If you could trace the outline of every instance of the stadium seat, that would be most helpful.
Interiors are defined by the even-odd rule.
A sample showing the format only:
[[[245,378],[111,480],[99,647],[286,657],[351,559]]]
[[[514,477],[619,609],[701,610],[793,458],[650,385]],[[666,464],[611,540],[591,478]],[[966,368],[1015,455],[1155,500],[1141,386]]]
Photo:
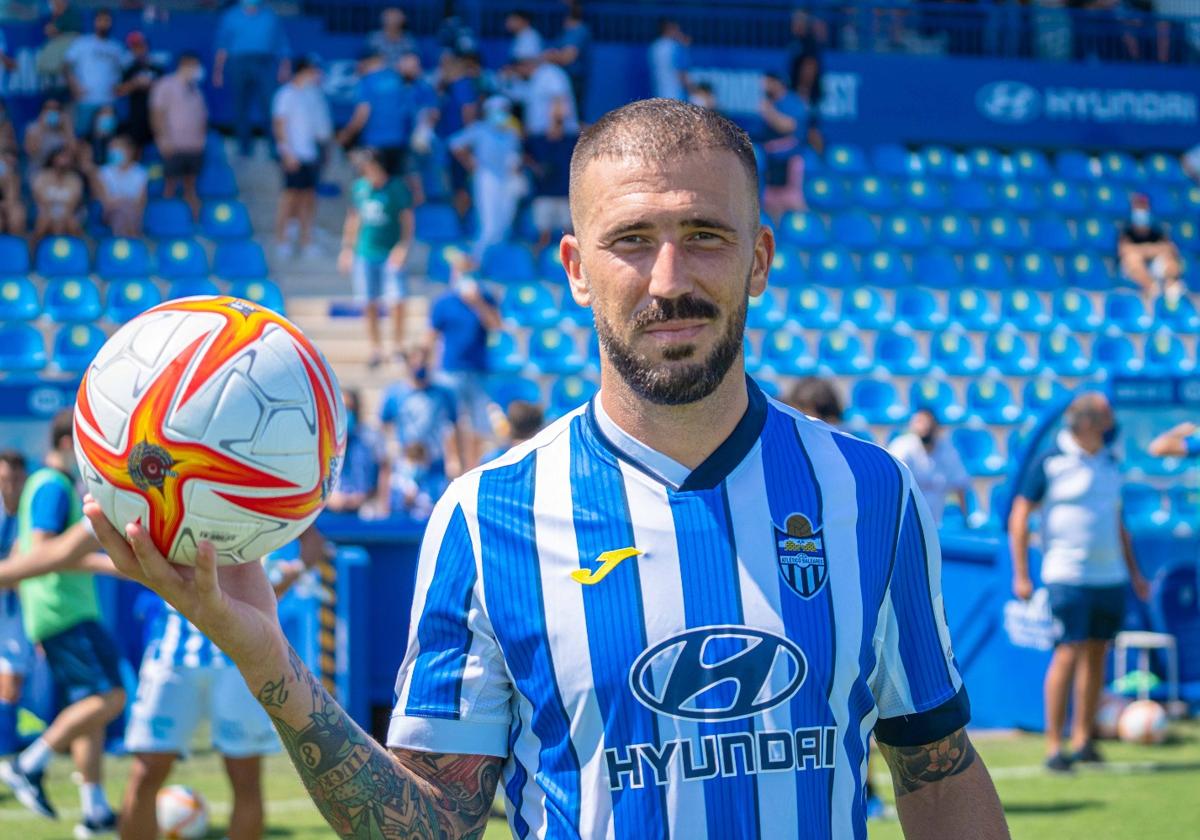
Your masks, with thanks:
[[[928,227],[922,217],[911,211],[902,211],[885,219],[882,225],[882,234],[884,241],[894,246],[911,252],[921,250],[928,246],[930,239]]]
[[[1175,189],[1166,185],[1156,184],[1146,184],[1141,186],[1141,191],[1147,195],[1152,213],[1159,219],[1171,219],[1184,213],[1193,208],[1185,209],[1179,198]]]
[[[857,328],[876,330],[890,326],[893,321],[893,316],[879,291],[866,285],[844,291],[842,299],[841,312],[842,318]]]
[[[1022,419],[1023,413],[1021,409],[1016,403],[1010,388],[1003,380],[993,377],[974,378],[968,385],[966,396],[966,410],[969,415],[979,418],[983,423],[995,425],[1006,425],[1018,422]]]
[[[1200,211],[1200,185],[1191,184],[1181,191],[1181,202],[1187,209],[1193,215]]]
[[[230,295],[250,301],[281,315],[285,314],[285,303],[283,294],[277,285],[269,280],[261,279],[240,280],[232,282],[230,288]]]
[[[238,193],[236,178],[231,167],[227,164],[207,162],[200,174],[197,181],[197,192],[200,198],[205,200],[216,199],[234,199]]]
[[[937,183],[921,178],[910,180],[904,187],[902,201],[904,205],[925,213],[942,212],[946,206],[946,199],[944,191]]]
[[[485,252],[481,261],[480,273],[488,279],[498,283],[511,284],[529,282],[537,278],[537,270],[532,253],[527,246],[514,242],[502,242],[490,246]]]
[[[827,169],[831,172],[835,172],[844,175],[861,175],[867,171],[867,162],[865,154],[860,147],[849,144],[832,144],[826,150],[824,158]]]
[[[1128,482],[1121,487],[1122,511],[1126,526],[1134,533],[1157,530],[1168,524],[1171,516],[1165,508],[1163,494],[1157,489],[1147,484]]]
[[[825,286],[851,288],[857,287],[859,280],[858,273],[848,252],[842,246],[831,246],[811,255],[808,276],[811,281]]]
[[[112,322],[123,323],[161,302],[162,298],[157,286],[148,280],[140,279],[131,279],[112,282],[108,288],[105,315]]]
[[[1144,348],[1143,371],[1149,375],[1164,376],[1171,376],[1190,373],[1196,369],[1196,360],[1189,355],[1182,341],[1167,329],[1161,329],[1146,338]]]
[[[203,248],[193,239],[181,239],[160,243],[157,248],[158,275],[168,281],[186,278],[206,277],[209,273],[208,258]]]
[[[488,370],[493,373],[517,373],[525,366],[525,355],[520,352],[514,336],[510,333],[498,330],[493,330],[488,333]]]
[[[1084,212],[1087,207],[1087,197],[1085,188],[1078,183],[1059,178],[1051,181],[1046,187],[1043,194],[1044,204],[1047,210],[1072,217]]]
[[[268,275],[267,263],[261,247],[255,240],[236,240],[222,242],[216,246],[213,261],[213,274],[226,280],[261,279]]]
[[[983,360],[975,352],[968,338],[957,330],[944,330],[931,337],[930,359],[934,368],[952,376],[973,376],[983,369]]]
[[[1017,257],[1014,261],[1014,275],[1015,285],[1021,288],[1048,290],[1053,290],[1063,286],[1063,280],[1056,264],[1050,255],[1035,251],[1031,251]]]
[[[800,327],[812,329],[820,329],[832,327],[838,323],[838,316],[828,294],[824,290],[814,287],[805,287],[788,290],[787,310],[789,317],[794,319]]]
[[[955,155],[947,147],[932,145],[923,148],[920,153],[922,164],[922,170],[928,175],[940,177],[950,177],[953,173]]]
[[[102,330],[92,324],[74,324],[61,327],[55,335],[53,343],[53,361],[60,371],[72,373],[83,373],[106,340],[106,335]]]
[[[866,353],[861,340],[856,334],[840,329],[835,329],[822,334],[818,349],[818,359],[822,370],[829,374],[838,375],[856,375],[864,373],[870,369],[871,365],[870,357]]]
[[[1191,298],[1186,296],[1161,296],[1156,299],[1154,318],[1155,323],[1165,325],[1173,331],[1178,333],[1193,334],[1200,332],[1200,316]]]
[[[914,412],[920,409],[929,409],[941,423],[952,424],[961,421],[965,412],[958,400],[951,385],[945,379],[928,377],[914,381],[910,387],[909,401],[910,411]]]
[[[888,181],[873,174],[862,177],[855,186],[855,205],[874,212],[885,212],[893,210],[898,206],[899,200],[894,186]]]
[[[950,189],[949,204],[958,211],[974,215],[989,214],[995,209],[996,203],[992,195],[991,186],[983,179],[964,179],[953,183]]]
[[[750,297],[748,301],[747,320],[747,325],[750,329],[767,330],[776,330],[783,326],[787,319],[786,305],[783,299],[768,288],[762,295]],[[557,320],[557,309],[555,309],[555,317]]]
[[[1000,249],[1010,251],[1024,251],[1030,247],[1029,237],[1015,217],[1007,214],[997,214],[981,220],[981,237],[985,243]]]
[[[1071,394],[1070,390],[1055,378],[1044,376],[1028,380],[1022,388],[1022,406],[1026,414],[1039,417],[1049,410],[1060,406]],[[1009,450],[1012,455],[1011,442]]]
[[[1082,181],[1090,181],[1099,175],[1102,171],[1099,162],[1094,163],[1088,154],[1067,149],[1058,153],[1055,158],[1055,170],[1059,177],[1067,180]]]
[[[1111,254],[1115,252],[1117,236],[1115,224],[1109,219],[1092,216],[1077,222],[1077,239],[1080,247],[1106,254]]]
[[[1075,236],[1071,228],[1060,214],[1048,214],[1031,221],[1031,236],[1034,247],[1058,254],[1076,251],[1077,246]]]
[[[780,287],[791,287],[801,285],[805,282],[805,274],[800,249],[795,246],[786,244],[779,244],[776,248],[772,263],[770,275],[770,282]]]
[[[1010,159],[1014,173],[1017,177],[1035,182],[1040,183],[1050,176],[1051,169],[1045,156],[1041,151],[1033,149],[1021,149],[1010,153]]]
[[[972,286],[950,290],[948,297],[948,307],[950,324],[959,326],[967,330],[988,330],[998,323],[998,318],[987,296]]]
[[[963,274],[968,284],[979,288],[994,290],[1012,287],[1012,278],[1006,263],[1002,255],[994,251],[983,250],[964,256],[964,270]]]
[[[914,338],[905,331],[885,331],[878,334],[874,347],[874,358],[881,369],[892,375],[909,376],[919,376],[929,372],[930,364],[927,355],[921,352]]]
[[[1001,317],[1003,322],[1013,325],[1018,330],[1034,332],[1044,330],[1052,321],[1041,298],[1034,292],[1019,287],[1004,292],[1001,296]]]
[[[79,278],[57,278],[50,281],[45,290],[43,304],[43,312],[52,320],[58,322],[91,322],[99,319],[102,312],[101,296],[96,286],[86,277]]]
[[[948,251],[936,247],[916,256],[914,260],[913,277],[914,281],[920,284],[944,289],[956,287],[960,284],[962,275],[954,258]]]
[[[143,240],[120,238],[112,238],[101,241],[97,246],[95,271],[103,280],[112,280],[149,277],[153,272],[151,253]]]
[[[864,281],[871,285],[889,288],[898,288],[911,282],[911,274],[901,255],[886,248],[881,248],[864,255],[862,259],[862,273]]]
[[[818,175],[810,178],[806,178],[804,184],[804,192],[808,206],[820,211],[831,212],[839,211],[849,206],[850,198],[839,177]]]
[[[500,309],[501,315],[516,326],[537,327],[546,327],[559,323],[559,307],[555,300],[554,296],[546,285],[538,282],[524,282],[509,287],[505,290]]]
[[[561,261],[561,253],[557,244],[551,244],[546,247],[537,258],[538,275],[542,280],[558,286],[565,286],[567,280],[564,268]]]
[[[896,294],[894,305],[896,322],[905,324],[914,329],[925,331],[931,331],[939,329],[946,324],[947,318],[934,295],[926,289],[916,287],[900,288]]]
[[[1167,489],[1167,495],[1170,505],[1171,518],[1173,522],[1182,524],[1187,528],[1189,533],[1194,533],[1200,522],[1200,492],[1195,487],[1178,484]]]
[[[1099,329],[1104,321],[1094,309],[1091,299],[1086,295],[1074,289],[1064,289],[1054,294],[1052,311],[1054,322],[1076,332],[1089,332]]]
[[[919,175],[923,167],[920,157],[898,144],[881,144],[871,149],[871,162],[873,171],[884,176],[901,179]]]
[[[966,216],[959,213],[948,213],[934,219],[932,225],[932,238],[936,244],[956,250],[964,250],[973,249],[978,246],[979,239],[970,221]]]
[[[1002,210],[1020,215],[1029,215],[1042,210],[1042,200],[1038,188],[1032,184],[1018,181],[1008,181],[996,188],[995,196],[997,205]]]
[[[1112,289],[1115,284],[1115,278],[1106,261],[1087,253],[1078,253],[1073,256],[1065,259],[1067,281],[1070,285],[1078,288],[1096,291],[1103,291]]]
[[[207,201],[202,207],[200,217],[200,234],[211,240],[222,241],[250,238],[253,233],[247,209],[240,201],[233,200]]]
[[[875,425],[889,425],[901,423],[908,418],[908,411],[894,385],[889,379],[861,379],[852,387],[846,419],[851,422],[859,421]]]
[[[785,330],[777,330],[763,336],[761,352],[759,356],[761,366],[769,368],[779,375],[788,376],[802,376],[815,372],[816,361],[812,356],[804,339],[801,335]]]
[[[147,204],[144,214],[144,231],[147,236],[156,239],[171,239],[189,237],[194,234],[194,224],[191,209],[182,199],[151,199]]]
[[[1069,328],[1061,326],[1048,333],[1044,333],[1039,340],[1039,361],[1053,373],[1059,376],[1085,376],[1095,371],[1095,364],[1091,357],[1085,356],[1079,341]]]
[[[1194,252],[1200,249],[1200,229],[1195,222],[1190,219],[1182,219],[1171,226],[1170,234],[1172,239],[1181,249]]]
[[[219,295],[220,291],[216,284],[206,277],[188,277],[174,280],[170,282],[165,296],[165,300],[171,300],[188,297]]]
[[[829,230],[824,218],[813,212],[789,212],[784,215],[778,228],[780,239],[783,243],[809,248],[821,247],[829,243]]]
[[[1036,359],[1030,354],[1029,349],[1023,337],[1013,329],[1007,327],[989,332],[985,344],[985,363],[988,369],[997,374],[1007,376],[1027,376],[1035,372],[1038,366]]]
[[[951,430],[951,440],[961,459],[966,472],[973,477],[990,477],[1004,474],[1008,461],[998,453],[995,439],[990,430],[984,428],[964,427]]]
[[[873,219],[864,211],[855,209],[847,211],[835,217],[832,226],[832,239],[837,245],[855,250],[865,250],[876,246],[879,239],[879,232]]]
[[[41,306],[37,290],[30,280],[23,276],[14,276],[0,280],[0,322],[35,320],[41,313]]]
[[[29,247],[25,240],[19,237],[4,234],[0,234],[0,276],[17,276],[27,274],[30,268],[30,258]]]
[[[1183,185],[1189,181],[1176,156],[1160,153],[1152,153],[1143,160],[1146,177],[1152,180],[1168,184]]]
[[[44,342],[41,334],[36,328],[24,323],[0,324],[0,373],[26,373],[39,371],[46,365],[46,354]]]
[[[516,374],[493,374],[488,377],[486,389],[489,398],[505,411],[514,400],[521,400],[537,404],[542,404],[542,390],[537,380]]]
[[[532,330],[529,339],[529,359],[540,372],[559,375],[579,373],[585,367],[586,359],[579,351],[573,338],[555,326]]]
[[[459,241],[463,235],[459,218],[453,207],[449,204],[427,203],[414,209],[415,223],[415,235],[418,240],[429,243],[445,243]]]
[[[568,413],[591,399],[598,390],[598,384],[593,378],[577,375],[569,375],[556,378],[551,388],[549,403],[549,415],[556,418]]]
[[[1106,329],[1111,332],[1130,333],[1147,333],[1155,324],[1147,311],[1142,298],[1133,292],[1110,292],[1105,299],[1105,311]]]
[[[1129,154],[1116,151],[1110,151],[1100,155],[1099,159],[1103,176],[1106,180],[1128,183],[1135,183],[1143,181],[1146,177],[1140,166]]]
[[[1114,375],[1131,375],[1139,373],[1144,365],[1143,360],[1139,358],[1130,339],[1122,335],[1102,335],[1095,338],[1092,347],[1091,357],[1100,369]]]
[[[1089,204],[1089,210],[1094,213],[1110,219],[1125,218],[1129,212],[1129,197],[1123,189],[1119,189],[1107,183],[1100,183],[1092,189]]]
[[[88,274],[90,270],[88,250],[82,239],[66,236],[45,238],[38,246],[35,263],[37,273],[47,277],[78,276]]]
[[[962,173],[965,177],[976,179],[997,180],[1005,174],[1006,163],[1004,157],[991,147],[974,147],[963,154],[961,160],[965,164]]]

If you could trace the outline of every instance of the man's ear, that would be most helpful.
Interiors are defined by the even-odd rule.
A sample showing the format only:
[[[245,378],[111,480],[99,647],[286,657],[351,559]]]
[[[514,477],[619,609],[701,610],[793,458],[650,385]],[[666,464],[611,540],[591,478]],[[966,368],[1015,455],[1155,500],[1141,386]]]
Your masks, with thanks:
[[[581,260],[581,250],[579,242],[576,236],[571,233],[563,236],[560,242],[560,259],[566,273],[572,297],[577,304],[584,307],[590,307],[590,286],[583,272]]]
[[[750,278],[749,294],[753,297],[758,297],[765,291],[775,252],[775,242],[773,230],[769,225],[760,225],[755,239],[753,260]]]

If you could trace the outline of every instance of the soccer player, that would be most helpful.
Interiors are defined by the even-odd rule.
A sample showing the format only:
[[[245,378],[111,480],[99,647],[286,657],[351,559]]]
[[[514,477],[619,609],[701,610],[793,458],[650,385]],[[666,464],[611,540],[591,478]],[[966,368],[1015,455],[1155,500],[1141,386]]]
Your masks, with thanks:
[[[15,591],[0,591],[0,756],[16,751],[17,743],[17,708],[25,675],[31,662],[32,651],[22,625],[19,600]],[[22,454],[14,450],[0,451],[0,562],[8,557],[16,539],[17,533],[19,499],[27,478],[26,461]]]
[[[408,651],[400,670],[387,751],[361,732],[289,650],[280,631],[268,582],[256,565],[218,568],[207,545],[194,571],[168,565],[137,522],[115,531],[91,502],[87,513],[118,567],[157,589],[224,648],[268,711],[315,802],[340,837],[480,836],[499,783],[503,783],[513,835],[589,838],[864,838],[863,754],[872,729],[892,769],[900,819],[908,838],[1007,838],[1001,806],[985,767],[963,729],[970,712],[944,621],[936,531],[909,472],[882,449],[818,424],[767,398],[745,374],[742,346],[748,297],[763,293],[774,250],[773,233],[759,223],[755,158],[746,133],[712,112],[677,101],[649,100],[617,108],[582,134],[572,162],[573,234],[560,243],[574,300],[592,308],[602,344],[602,386],[597,397],[503,457],[456,480],[435,509],[421,550]]]

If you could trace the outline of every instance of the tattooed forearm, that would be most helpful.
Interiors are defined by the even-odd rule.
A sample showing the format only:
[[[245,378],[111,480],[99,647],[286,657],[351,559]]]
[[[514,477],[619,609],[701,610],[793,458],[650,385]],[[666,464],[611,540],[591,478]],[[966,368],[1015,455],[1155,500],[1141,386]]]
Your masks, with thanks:
[[[961,773],[968,769],[975,760],[976,753],[965,731],[961,729],[936,742],[916,747],[897,747],[879,743],[880,751],[890,767],[894,790],[897,798],[918,790],[928,785]]]
[[[499,779],[499,760],[494,757],[407,752],[395,757],[356,726],[291,650],[289,670],[277,679],[262,683],[256,696],[269,713],[300,776],[322,815],[341,838],[400,838],[418,840],[444,840],[481,837]]]

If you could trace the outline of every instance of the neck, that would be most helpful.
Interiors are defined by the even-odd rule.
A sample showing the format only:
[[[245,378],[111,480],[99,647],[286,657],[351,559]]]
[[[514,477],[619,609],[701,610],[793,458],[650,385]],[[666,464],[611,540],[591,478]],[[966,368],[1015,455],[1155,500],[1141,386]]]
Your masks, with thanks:
[[[657,405],[637,395],[610,365],[605,364],[602,369],[600,398],[605,411],[618,427],[647,446],[692,469],[703,463],[730,435],[747,410],[749,401],[743,359],[740,355],[713,393],[696,402],[684,405]]]
[[[58,451],[51,451],[46,455],[45,460],[46,466],[64,473],[68,472],[65,458]]]
[[[1075,440],[1082,449],[1090,455],[1094,455],[1103,448],[1103,441],[1098,435],[1072,433]]]

